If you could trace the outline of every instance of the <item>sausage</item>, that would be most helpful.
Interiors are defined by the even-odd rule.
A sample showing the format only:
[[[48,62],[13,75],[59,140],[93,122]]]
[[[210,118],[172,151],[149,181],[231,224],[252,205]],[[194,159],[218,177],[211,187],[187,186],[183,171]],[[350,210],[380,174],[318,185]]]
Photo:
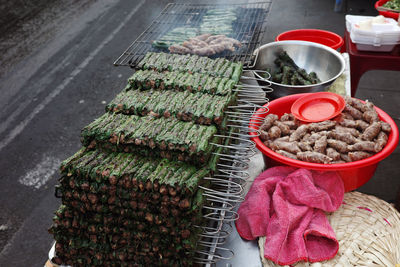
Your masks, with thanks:
[[[353,152],[349,152],[348,155],[351,161],[356,161],[364,159],[369,157],[373,155],[372,154],[364,151],[357,151]]]
[[[271,143],[271,148],[274,150],[284,150],[291,153],[296,154],[297,152],[301,152],[300,148],[298,146],[295,142],[288,142],[277,140],[276,140]]]
[[[326,153],[328,157],[332,158],[333,161],[337,161],[341,159],[340,155],[341,154],[334,149],[334,148],[329,147],[326,149]]]
[[[366,122],[362,120],[356,120],[356,125],[355,127],[360,130],[363,131],[370,125]]]
[[[327,142],[329,146],[337,150],[337,151],[341,153],[345,153],[349,151],[348,150],[347,143],[344,142],[339,140],[332,139],[328,139]]]
[[[282,115],[280,119],[282,121],[294,121],[295,118],[294,118],[293,114],[289,113],[286,113]]]
[[[374,122],[378,122],[379,121],[379,117],[376,111],[374,110],[369,110],[365,111],[362,115],[362,117],[363,119],[371,124]]]
[[[264,141],[269,140],[269,136],[268,132],[264,131],[265,130],[260,130],[260,137],[262,141]]]
[[[391,129],[391,127],[389,123],[383,122],[381,120],[381,125],[382,131],[384,131],[386,133],[390,133]]]
[[[309,129],[307,124],[303,124],[297,128],[290,136],[290,137],[289,141],[291,142],[300,140],[308,131]]]
[[[281,135],[281,130],[280,128],[276,126],[273,126],[269,129],[268,134],[270,139],[275,139],[280,137]]]
[[[278,150],[276,151],[277,153],[289,158],[297,160],[297,156],[296,155],[291,153],[284,150]]]
[[[346,104],[344,110],[348,112],[354,119],[362,119],[363,115],[363,113],[349,104]]]
[[[357,137],[361,134],[360,133],[357,129],[353,128],[349,128],[338,125],[335,128],[336,132],[341,133],[349,133],[355,137]]]
[[[332,162],[332,158],[328,157],[328,156],[321,153],[316,152],[312,151],[307,151],[305,152],[298,152],[296,155],[298,159],[309,162],[316,163],[322,163],[326,164]]]
[[[325,136],[320,136],[322,137],[317,140],[316,141],[314,147],[314,151],[324,154],[325,154],[325,150],[327,146],[327,136],[323,135]]]
[[[274,114],[268,114],[265,118],[263,123],[260,128],[261,130],[268,131],[272,126],[274,122],[274,121],[278,119],[278,116]]]
[[[336,123],[335,121],[328,120],[323,122],[313,123],[309,124],[309,130],[317,132],[331,129],[335,127]]]
[[[369,126],[367,127],[361,136],[361,139],[369,141],[373,140],[379,133],[381,130],[381,123],[379,122],[374,122]]]
[[[274,125],[280,128],[282,134],[285,135],[290,134],[290,127],[284,123],[278,120],[275,120],[274,123]]]
[[[360,141],[362,142],[358,142],[353,145],[349,145],[348,148],[351,151],[361,151],[376,152],[376,150],[375,143],[370,141]]]
[[[310,144],[306,143],[308,142],[298,141],[300,142],[297,142],[298,147],[303,151],[312,151],[313,149]]]
[[[353,144],[357,142],[357,140],[351,133],[347,132],[339,132],[333,131],[329,133],[329,137],[331,138],[345,142],[348,144]]]
[[[386,146],[388,139],[388,137],[386,133],[382,131],[378,134],[378,135],[376,139],[375,148],[375,152],[379,152],[380,151]]]

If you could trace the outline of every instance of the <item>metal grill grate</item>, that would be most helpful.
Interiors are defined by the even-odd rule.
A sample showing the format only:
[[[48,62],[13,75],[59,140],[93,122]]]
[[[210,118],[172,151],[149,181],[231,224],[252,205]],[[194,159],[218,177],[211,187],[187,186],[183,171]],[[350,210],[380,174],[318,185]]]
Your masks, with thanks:
[[[223,57],[233,61],[242,62],[246,68],[251,65],[253,58],[252,52],[259,46],[268,13],[271,5],[271,1],[242,4],[222,4],[212,5],[196,4],[174,3],[168,4],[160,14],[144,32],[126,49],[114,63],[117,66],[128,66],[135,67],[147,52],[152,51],[160,52],[164,50],[152,47],[152,42],[158,39],[171,30],[177,27],[185,26],[198,28],[202,21],[203,16],[209,10],[219,8],[234,8],[237,15],[237,19],[232,25],[233,29],[233,33],[231,37],[237,39],[242,43],[242,47],[233,52],[227,51],[212,57]]]

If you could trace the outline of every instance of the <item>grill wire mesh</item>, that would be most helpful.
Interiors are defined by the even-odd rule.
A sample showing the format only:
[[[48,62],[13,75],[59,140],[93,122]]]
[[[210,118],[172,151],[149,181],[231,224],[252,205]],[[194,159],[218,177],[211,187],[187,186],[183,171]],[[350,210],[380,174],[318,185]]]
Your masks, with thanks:
[[[272,1],[242,4],[219,4],[213,5],[197,4],[171,3],[166,6],[155,20],[151,24],[120,56],[113,64],[117,66],[128,66],[135,67],[138,62],[142,59],[147,52],[152,51],[159,52],[168,51],[152,47],[152,42],[157,40],[170,31],[177,27],[191,27],[198,28],[202,21],[203,16],[210,10],[214,9],[235,8],[237,17],[236,21],[232,23],[233,32],[230,37],[239,40],[243,46],[235,51],[225,51],[213,57],[222,57],[237,62],[242,62],[246,68],[251,65],[253,58],[253,51],[259,47],[262,35],[265,30],[265,25],[267,17]]]

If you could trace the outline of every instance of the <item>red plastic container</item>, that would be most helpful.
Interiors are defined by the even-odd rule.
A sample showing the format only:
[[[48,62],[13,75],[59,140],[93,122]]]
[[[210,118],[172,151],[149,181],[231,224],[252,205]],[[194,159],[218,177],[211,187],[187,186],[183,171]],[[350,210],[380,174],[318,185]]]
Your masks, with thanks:
[[[378,9],[379,14],[389,18],[394,18],[392,19],[398,20],[399,16],[399,13],[387,11],[379,11]],[[375,3],[375,7],[376,9],[380,6],[381,6],[390,0],[380,0]]]
[[[296,29],[298,30],[293,30],[282,33],[277,36],[275,40],[277,41],[294,40],[308,41],[317,43],[325,45],[334,49],[335,50],[339,49],[345,43],[342,37],[332,32],[323,30],[315,29]]]
[[[343,180],[346,192],[354,190],[366,183],[373,175],[379,162],[391,154],[397,146],[399,139],[399,132],[395,123],[389,115],[377,107],[376,109],[381,120],[389,123],[392,128],[392,130],[388,138],[388,142],[382,151],[368,158],[354,162],[338,164],[322,164],[305,162],[288,158],[277,153],[265,146],[258,136],[252,132],[249,134],[255,136],[251,138],[256,144],[257,148],[264,154],[265,163],[270,167],[280,165],[287,165],[302,168],[325,171],[337,171]],[[258,125],[261,123],[255,118],[263,118],[270,113],[280,116],[286,113],[290,113],[291,106],[298,98],[307,94],[294,94],[271,101],[268,105],[269,112],[267,113],[260,108],[253,116],[253,118],[250,123],[250,128],[255,129],[254,125]]]

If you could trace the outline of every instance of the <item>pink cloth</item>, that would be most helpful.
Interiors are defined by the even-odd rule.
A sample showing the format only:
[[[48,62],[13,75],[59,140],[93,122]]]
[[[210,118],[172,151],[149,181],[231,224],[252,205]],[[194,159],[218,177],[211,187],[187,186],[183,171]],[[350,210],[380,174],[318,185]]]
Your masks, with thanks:
[[[266,236],[266,241],[264,247],[264,257],[282,265],[289,265],[302,260],[314,262],[330,259],[336,255],[339,245],[334,233],[323,211],[332,212],[338,209],[343,201],[344,191],[343,183],[339,175],[335,172],[321,172],[282,166],[268,169],[256,178],[245,199],[238,210],[239,218],[235,223],[238,232],[243,239],[252,240],[262,236]]]

